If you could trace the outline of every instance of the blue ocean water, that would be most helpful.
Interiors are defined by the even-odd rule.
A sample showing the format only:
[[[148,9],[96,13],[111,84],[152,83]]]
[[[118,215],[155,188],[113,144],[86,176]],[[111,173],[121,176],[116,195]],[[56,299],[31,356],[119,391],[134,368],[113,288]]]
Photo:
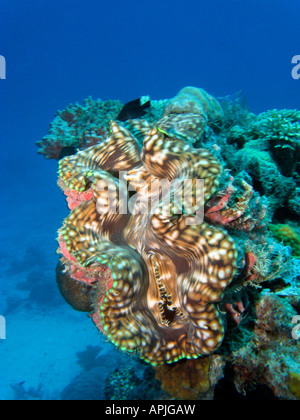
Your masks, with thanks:
[[[6,319],[6,340],[0,340],[0,399],[59,399],[63,390],[82,369],[82,364],[78,363],[78,353],[86,351],[87,346],[99,347],[98,353],[102,358],[97,365],[103,370],[103,379],[108,374],[107,359],[112,369],[120,365],[125,358],[100,336],[85,314],[77,313],[66,305],[56,289],[55,277],[57,231],[68,212],[57,184],[57,162],[38,155],[35,142],[44,137],[57,110],[63,109],[70,103],[82,102],[85,98],[120,99],[123,103],[147,94],[153,99],[171,98],[183,87],[188,85],[200,87],[219,97],[233,94],[241,90],[251,111],[257,113],[270,109],[299,109],[300,81],[292,78],[292,58],[300,53],[299,40],[300,5],[298,0],[218,0],[128,1],[76,0],[2,0],[0,6],[0,55],[6,58],[6,78],[0,80],[0,179],[2,200],[1,211],[1,241],[0,314]]]

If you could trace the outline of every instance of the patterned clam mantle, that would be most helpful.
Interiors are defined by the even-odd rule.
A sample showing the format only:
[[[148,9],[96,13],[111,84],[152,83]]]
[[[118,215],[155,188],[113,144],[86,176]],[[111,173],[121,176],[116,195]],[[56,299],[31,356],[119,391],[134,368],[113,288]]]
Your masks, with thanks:
[[[168,114],[152,128],[143,121],[133,119],[130,130],[112,121],[110,135],[105,141],[60,161],[59,169],[60,185],[72,202],[72,210],[59,232],[60,251],[63,255],[64,275],[69,277],[69,284],[78,282],[90,288],[91,314],[98,328],[117,346],[126,351],[136,351],[141,358],[155,365],[174,362],[184,358],[194,358],[214,352],[222,342],[224,334],[223,322],[216,305],[222,298],[224,290],[235,274],[237,254],[233,240],[224,230],[206,223],[190,223],[192,215],[200,204],[196,200],[196,179],[202,179],[204,186],[203,201],[207,201],[217,190],[221,166],[214,156],[204,149],[195,149],[185,141],[185,129],[191,135],[193,128],[202,130],[198,114]],[[162,178],[170,181],[191,179],[189,211],[176,215],[178,209],[174,199],[169,213],[163,198],[157,201],[153,209],[153,195],[158,193]],[[130,194],[127,183],[134,187],[139,197],[132,206],[131,212],[124,214],[120,210]],[[118,192],[115,204],[116,212],[100,212],[99,207],[108,209],[109,193]],[[70,293],[80,300],[81,289],[70,287]],[[151,202],[152,212],[141,212],[141,207]],[[112,276],[102,276],[103,266],[108,266]],[[119,179],[119,171],[126,171],[125,183]],[[177,188],[175,183],[169,190],[172,199]],[[136,139],[136,132],[144,139],[141,147]],[[104,182],[113,188],[102,188]]]

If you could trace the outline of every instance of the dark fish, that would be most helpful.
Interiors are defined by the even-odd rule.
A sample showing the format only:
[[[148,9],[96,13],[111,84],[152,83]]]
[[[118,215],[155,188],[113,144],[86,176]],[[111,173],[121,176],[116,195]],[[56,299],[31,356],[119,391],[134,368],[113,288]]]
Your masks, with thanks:
[[[142,106],[141,103],[140,98],[139,98],[125,104],[119,114],[117,118],[119,121],[123,121],[124,122],[130,119],[133,119],[138,118],[144,115],[145,115],[145,109],[149,108],[150,106],[150,101],[145,102]]]

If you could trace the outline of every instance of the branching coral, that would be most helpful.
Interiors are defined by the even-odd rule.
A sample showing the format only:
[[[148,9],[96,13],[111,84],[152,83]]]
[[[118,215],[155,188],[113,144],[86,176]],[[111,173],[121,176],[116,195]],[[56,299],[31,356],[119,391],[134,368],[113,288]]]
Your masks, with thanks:
[[[286,176],[292,176],[296,164],[299,160],[300,134],[300,112],[296,110],[278,110],[274,109],[257,115],[249,113],[237,123],[233,122],[231,127],[227,128],[227,135],[229,143],[235,142],[242,146],[249,141],[253,141],[253,147],[256,146],[257,150],[270,150],[274,159],[280,167],[282,174]]]
[[[225,126],[219,135],[228,146],[223,148],[223,155],[230,168],[235,172],[237,167],[248,172],[252,179],[252,184],[259,193],[267,196],[269,201],[270,214],[280,207],[287,206],[290,212],[300,216],[300,211],[297,205],[297,186],[299,182],[300,134],[299,111],[293,110],[272,110],[257,115],[249,113],[247,118],[240,118],[238,124],[234,124],[230,127]]]
[[[300,159],[300,112],[296,110],[272,110],[258,115],[258,120],[255,125],[259,133],[259,138],[264,138],[265,141],[268,142],[268,146],[275,160],[281,169],[281,173],[285,176],[293,176],[296,166]]]

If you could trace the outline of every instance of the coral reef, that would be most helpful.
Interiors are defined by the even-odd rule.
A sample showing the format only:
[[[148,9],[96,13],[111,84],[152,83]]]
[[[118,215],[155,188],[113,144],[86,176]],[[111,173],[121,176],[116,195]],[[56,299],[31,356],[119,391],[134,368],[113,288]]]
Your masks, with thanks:
[[[65,155],[62,151],[67,147],[72,153],[76,153],[76,149],[82,149],[97,143],[106,137],[108,130],[109,121],[116,118],[121,110],[123,105],[120,101],[101,101],[100,99],[95,101],[91,98],[87,98],[82,105],[78,104],[70,105],[62,111],[58,111],[56,116],[49,129],[49,134],[45,136],[42,140],[36,143],[39,148],[38,153],[43,155],[48,159],[54,159],[58,160]]]
[[[227,185],[226,189],[220,191],[210,200],[206,204],[205,217],[212,223],[216,223],[221,225],[225,225],[228,229],[233,229],[247,231],[264,227],[265,223],[267,207],[262,201],[258,194],[254,194],[253,187],[244,180],[238,180],[236,177],[233,181],[240,184],[239,187],[234,186],[232,181]]]
[[[194,360],[183,360],[178,363],[171,365],[163,365],[155,368],[156,373],[156,377],[161,383],[162,389],[173,398],[181,400],[213,399],[214,391],[214,387],[219,380],[223,377],[223,369],[225,365],[225,361],[220,355],[210,355]]]
[[[184,88],[173,98],[169,100],[164,110],[164,117],[160,123],[164,128],[164,130],[169,137],[181,138],[192,143],[196,142],[201,136],[207,124],[212,122],[216,122],[222,118],[223,114],[222,108],[218,101],[212,96],[202,89],[189,86]],[[160,124],[156,125],[160,128]]]
[[[231,107],[227,104],[225,116],[229,118],[220,129],[219,135],[224,139],[221,143],[230,146],[223,150],[223,155],[229,167],[235,172],[235,167],[244,170],[251,176],[253,184],[258,192],[267,196],[269,200],[270,214],[285,206],[292,215],[300,216],[299,207],[296,203],[299,192],[299,180],[300,138],[300,112],[296,110],[272,110],[256,115],[238,107],[235,101]]]
[[[153,365],[120,366],[108,376],[102,394],[111,399],[146,399],[150,398],[207,399],[222,399],[222,387],[217,384],[230,380],[241,395],[251,395],[256,387],[272,399],[299,399],[299,341],[292,338],[292,317],[300,313],[299,260],[300,170],[300,112],[296,110],[272,110],[256,115],[246,108],[240,95],[216,99],[202,89],[188,86],[169,100],[155,101],[145,97],[124,106],[118,101],[94,101],[90,98],[82,105],[73,105],[58,113],[48,135],[39,144],[43,155],[59,160],[59,186],[66,196],[70,212],[58,234],[60,261],[57,270],[57,279],[62,295],[74,308],[88,312],[97,327],[118,348],[135,354]],[[177,198],[182,192],[175,180],[184,181],[191,180],[181,207]],[[97,357],[90,348],[81,358],[90,358],[97,369]],[[203,179],[203,194],[198,194],[201,189],[197,179]],[[197,222],[200,209],[204,209],[201,223]],[[78,383],[90,380],[83,376]],[[168,181],[163,190],[162,180]]]
[[[204,90],[203,89],[190,86],[187,86],[182,89],[174,98],[170,99],[164,110],[164,115],[177,114],[189,114],[189,113],[198,115],[203,116],[206,120],[215,122],[222,119],[223,115],[223,110],[218,100]]]
[[[261,237],[261,244],[252,242],[246,242],[246,246],[254,255],[258,255],[252,268],[251,277],[247,280],[246,284],[257,285],[264,282],[271,282],[277,279],[284,279],[286,284],[292,284],[296,281],[299,274],[298,270],[296,269],[297,263],[292,256],[290,247],[287,247],[274,242],[271,237],[264,233]]]
[[[127,104],[123,105],[119,100],[111,100],[103,101],[99,99],[95,101],[90,97],[83,101],[83,106],[77,103],[68,105],[64,110],[58,111],[53,122],[50,125],[48,134],[41,140],[35,143],[39,147],[38,153],[49,159],[54,159],[59,160],[66,156],[74,154],[79,150],[82,150],[103,141],[107,137],[109,130],[109,124],[111,120],[116,120],[125,121],[132,116],[125,110]],[[166,100],[160,100],[158,101],[151,101],[151,107],[143,109],[143,113],[140,113],[140,118],[151,123],[158,120],[162,115]],[[141,102],[150,102],[150,98],[141,98]],[[123,118],[126,113],[127,117]]]
[[[300,112],[296,110],[273,110],[262,113],[258,116],[258,120],[255,125],[259,134],[258,138],[264,138],[274,159],[280,168],[280,170],[283,175],[288,177],[293,176],[300,158]]]
[[[300,236],[296,229],[287,224],[269,224],[269,228],[277,240],[287,246],[290,246],[292,250],[292,254],[297,257],[300,258]]]
[[[106,399],[111,400],[157,400],[167,398],[161,389],[160,382],[155,377],[155,373],[151,367],[139,364],[134,365],[136,366],[129,366],[121,367],[117,369],[109,375],[107,377],[105,383],[105,389],[104,391]]]
[[[299,368],[300,364],[299,351],[299,343],[292,339],[291,333],[293,326],[291,322],[292,318],[296,313],[295,309],[281,298],[271,293],[264,293],[257,301],[255,307],[255,317],[254,326],[251,339],[237,351],[233,351],[229,357],[230,363],[233,367],[234,375],[234,382],[239,392],[245,393],[248,387],[254,387],[257,383],[267,385],[274,393],[277,397],[285,399],[297,399],[299,396]]]

